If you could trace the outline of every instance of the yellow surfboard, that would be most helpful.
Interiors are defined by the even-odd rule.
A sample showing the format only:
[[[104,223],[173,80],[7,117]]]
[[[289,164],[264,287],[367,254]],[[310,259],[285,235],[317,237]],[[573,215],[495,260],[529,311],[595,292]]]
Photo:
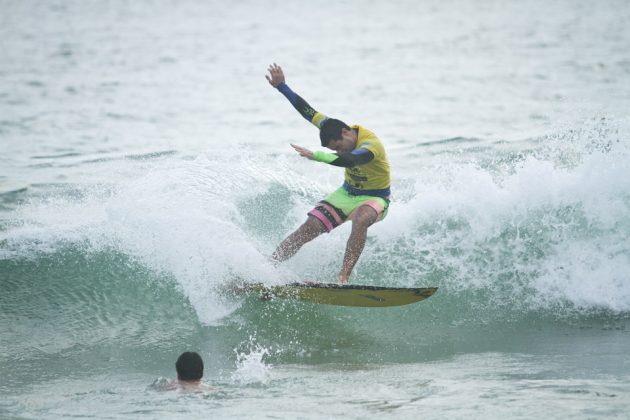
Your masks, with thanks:
[[[431,296],[437,291],[437,287],[421,288],[399,288],[372,286],[317,283],[293,283],[284,285],[268,286],[261,283],[253,283],[241,287],[239,292],[258,293],[262,299],[284,298],[322,304],[361,307],[384,307],[406,305],[423,300]]]

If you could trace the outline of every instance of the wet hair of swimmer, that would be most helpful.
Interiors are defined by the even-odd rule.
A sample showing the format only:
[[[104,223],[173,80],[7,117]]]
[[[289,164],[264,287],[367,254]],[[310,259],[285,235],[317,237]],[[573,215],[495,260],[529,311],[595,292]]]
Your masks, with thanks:
[[[177,380],[192,381],[200,380],[203,376],[204,365],[201,356],[195,352],[183,352],[176,361]]]

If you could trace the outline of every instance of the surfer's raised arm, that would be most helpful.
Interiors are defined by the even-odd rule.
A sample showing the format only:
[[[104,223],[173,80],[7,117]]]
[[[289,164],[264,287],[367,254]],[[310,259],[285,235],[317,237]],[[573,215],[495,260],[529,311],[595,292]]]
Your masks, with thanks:
[[[264,75],[270,84],[284,95],[298,112],[308,121],[318,128],[321,128],[323,122],[328,119],[328,117],[312,108],[305,100],[294,92],[285,82],[285,77],[281,67],[275,63],[268,67],[269,75]]]
[[[344,123],[338,120],[332,119],[314,109],[301,97],[291,90],[285,81],[285,77],[282,68],[275,63],[268,67],[269,75],[265,76],[269,83],[283,94],[303,117],[321,130],[320,138],[323,132],[334,131],[340,131],[345,128],[350,134],[351,128]],[[322,151],[317,151],[313,152],[306,148],[293,144],[290,145],[303,157],[336,166],[349,168],[368,163],[374,159],[374,153],[368,148],[360,148],[355,151],[357,131],[349,143],[342,145],[343,141],[337,145],[335,141],[326,143],[327,147],[338,153],[330,153]],[[328,127],[324,128],[325,121]]]

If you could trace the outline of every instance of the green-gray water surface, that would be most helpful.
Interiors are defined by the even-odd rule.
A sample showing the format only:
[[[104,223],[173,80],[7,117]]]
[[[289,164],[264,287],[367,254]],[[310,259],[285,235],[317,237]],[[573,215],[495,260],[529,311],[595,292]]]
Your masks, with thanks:
[[[605,418],[627,418],[630,407],[630,251],[630,56],[630,7],[623,1],[496,2],[492,1],[346,1],[306,7],[302,2],[142,1],[133,2],[3,1],[0,34],[0,418]],[[235,299],[223,291],[236,278],[273,284],[306,279],[334,281],[350,229],[347,224],[305,246],[293,259],[276,268],[268,260],[276,245],[301,223],[314,202],[341,184],[341,169],[298,158],[288,143],[318,148],[317,134],[264,79],[265,68],[273,60],[284,66],[288,84],[321,112],[369,127],[383,140],[391,161],[393,200],[387,219],[370,228],[366,247],[351,279],[354,284],[440,287],[433,297],[415,305],[383,309],[346,308],[279,300]],[[213,391],[195,392],[165,391],[179,353],[198,350],[205,362],[205,381]]]

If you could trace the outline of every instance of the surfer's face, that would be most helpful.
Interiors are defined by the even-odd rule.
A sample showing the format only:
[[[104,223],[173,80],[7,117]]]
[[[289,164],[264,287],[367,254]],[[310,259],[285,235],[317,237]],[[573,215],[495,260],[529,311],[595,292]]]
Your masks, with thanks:
[[[357,138],[354,130],[350,130],[343,128],[341,131],[341,139],[331,140],[326,147],[334,151],[343,153],[350,152],[355,149]]]

